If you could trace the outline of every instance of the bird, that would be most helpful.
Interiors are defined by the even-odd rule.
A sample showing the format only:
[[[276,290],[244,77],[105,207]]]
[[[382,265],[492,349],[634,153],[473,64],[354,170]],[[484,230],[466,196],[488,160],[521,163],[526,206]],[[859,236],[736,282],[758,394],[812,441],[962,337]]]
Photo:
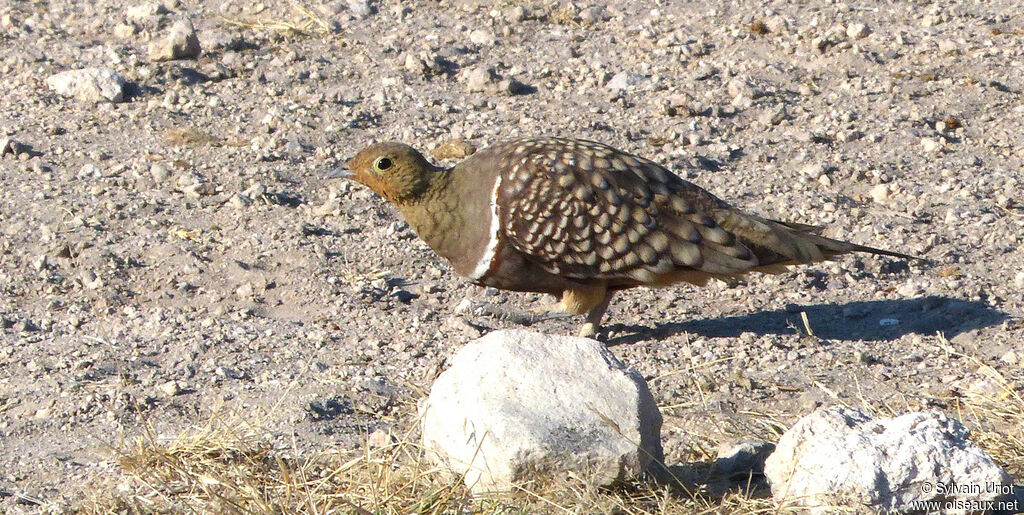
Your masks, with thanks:
[[[655,162],[595,141],[555,137],[526,137],[499,142],[470,155],[451,168],[437,167],[411,146],[395,142],[377,142],[366,147],[327,176],[351,178],[395,205],[414,232],[453,267],[455,272],[475,284],[503,290],[549,294],[559,299],[553,310],[585,317],[578,336],[594,338],[615,292],[636,287],[665,287],[681,283],[704,286],[712,279],[728,281],[752,272],[782,273],[797,265],[829,260],[855,251],[913,260],[917,257],[821,236],[823,227],[769,219],[738,209]]]

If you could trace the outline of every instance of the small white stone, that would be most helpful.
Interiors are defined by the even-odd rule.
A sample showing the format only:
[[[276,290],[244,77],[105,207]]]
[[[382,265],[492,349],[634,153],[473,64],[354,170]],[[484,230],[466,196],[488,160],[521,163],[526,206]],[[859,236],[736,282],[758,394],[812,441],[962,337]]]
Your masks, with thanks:
[[[506,11],[505,14],[506,21],[510,23],[517,23],[522,21],[526,19],[528,14],[525,8],[521,5],[516,5]]]
[[[159,389],[162,394],[168,397],[172,397],[181,393],[182,388],[178,381],[172,380],[167,382],[160,385]]]
[[[497,78],[493,69],[485,66],[479,66],[467,72],[464,78],[467,90],[471,92],[484,92],[496,87]]]
[[[242,194],[234,194],[229,198],[228,203],[233,207],[237,209],[241,209],[246,207],[252,204],[252,199]]]
[[[1015,350],[1010,350],[1003,354],[1000,358],[1001,361],[1007,364],[1012,366],[1016,365],[1022,361],[1022,353]]]
[[[197,58],[201,52],[201,45],[192,23],[186,17],[173,24],[165,38],[150,43],[148,50],[149,60],[154,61],[164,61],[188,58]]]
[[[820,163],[812,163],[814,164],[809,164],[802,169],[801,168],[801,173],[813,179],[817,179],[820,177],[825,175],[827,168],[824,164]]]
[[[406,55],[404,66],[406,71],[414,75],[424,75],[427,71],[427,67],[423,60],[410,53]]]
[[[644,75],[626,72],[619,72],[613,76],[606,85],[605,87],[610,90],[627,90],[632,89],[642,83],[646,78]]]
[[[350,11],[358,18],[366,18],[373,14],[373,10],[368,1],[366,0],[350,0],[347,5]]]
[[[474,309],[475,305],[474,301],[468,298],[463,298],[458,304],[453,311],[457,314],[464,314],[469,313]]]
[[[946,39],[948,40],[942,40],[938,42],[938,46],[940,53],[945,54],[955,54],[959,53],[959,49],[958,45],[955,41]]]
[[[927,153],[933,153],[941,151],[943,147],[943,141],[931,138],[922,138],[921,141],[922,149]]]
[[[151,176],[154,182],[158,184],[164,182],[169,178],[170,174],[169,170],[163,165],[159,163],[151,165],[150,172]]]
[[[874,186],[871,190],[870,194],[872,199],[877,203],[883,204],[887,202],[889,198],[889,189],[888,185],[884,184],[879,184]]]
[[[37,271],[41,271],[45,269],[49,266],[49,259],[47,255],[41,254],[31,261],[32,267]]]
[[[1024,291],[1024,270],[1016,274],[1014,279],[1014,283],[1017,288]]]
[[[96,290],[104,286],[104,281],[94,272],[90,270],[85,270],[80,273],[80,278],[84,287],[90,290]]]
[[[102,173],[100,167],[95,164],[91,163],[87,163],[80,168],[78,175],[78,179],[102,178]]]
[[[120,39],[128,39],[134,36],[138,32],[138,28],[134,24],[128,23],[122,23],[117,25],[114,29],[114,35]]]
[[[871,29],[867,25],[863,23],[852,23],[847,26],[846,33],[849,38],[854,39],[861,39],[871,34]]]
[[[47,78],[46,82],[49,87],[59,94],[66,97],[73,97],[86,102],[122,102],[125,98],[125,89],[127,82],[123,76],[108,68],[86,68],[77,70],[70,70],[56,74]]]
[[[499,42],[492,31],[485,29],[476,29],[471,32],[469,36],[471,42],[476,45],[493,46]]]
[[[267,186],[261,182],[255,182],[248,188],[242,192],[242,196],[243,195],[251,199],[257,199],[264,196],[267,192]]]
[[[131,20],[144,21],[148,18],[166,14],[170,11],[159,2],[152,1],[127,8],[125,12],[126,17]]]

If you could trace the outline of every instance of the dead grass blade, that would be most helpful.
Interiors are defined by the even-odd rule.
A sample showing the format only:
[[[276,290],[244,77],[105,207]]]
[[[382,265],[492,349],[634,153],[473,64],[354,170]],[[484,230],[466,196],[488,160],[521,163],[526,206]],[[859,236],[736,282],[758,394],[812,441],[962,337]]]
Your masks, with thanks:
[[[313,11],[294,1],[289,2],[294,12],[298,13],[298,19],[293,21],[269,18],[255,18],[246,20],[222,17],[222,21],[229,25],[257,31],[269,31],[286,34],[297,35],[309,34],[322,36],[332,33],[330,24],[320,16]]]

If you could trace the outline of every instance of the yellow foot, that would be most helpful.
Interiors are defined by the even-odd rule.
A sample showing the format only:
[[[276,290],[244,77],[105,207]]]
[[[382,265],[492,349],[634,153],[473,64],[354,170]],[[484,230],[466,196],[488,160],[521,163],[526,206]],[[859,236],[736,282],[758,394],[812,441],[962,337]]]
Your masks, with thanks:
[[[592,339],[596,336],[598,327],[596,324],[589,322],[582,324],[579,334],[579,337]]]

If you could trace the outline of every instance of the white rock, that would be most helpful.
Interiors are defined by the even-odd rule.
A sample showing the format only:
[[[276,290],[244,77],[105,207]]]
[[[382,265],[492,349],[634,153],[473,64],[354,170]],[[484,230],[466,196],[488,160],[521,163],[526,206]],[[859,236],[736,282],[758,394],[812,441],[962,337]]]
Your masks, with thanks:
[[[826,175],[828,168],[825,164],[821,163],[813,163],[807,165],[800,170],[802,174],[809,177],[813,179],[817,179],[822,176]]]
[[[84,69],[64,71],[51,76],[46,79],[47,85],[58,94],[67,97],[72,97],[85,102],[122,102],[125,98],[125,89],[127,82],[123,76],[108,68],[84,68]]]
[[[373,9],[367,0],[350,0],[347,5],[350,11],[359,18],[366,18],[373,14]]]
[[[101,168],[97,165],[93,163],[87,163],[81,167],[77,176],[80,179],[102,178],[103,174]]]
[[[464,77],[464,81],[469,92],[481,92],[490,90],[496,86],[497,78],[493,69],[485,66],[480,66],[468,71]]]
[[[126,8],[125,14],[127,18],[132,20],[143,21],[146,19],[168,13],[167,8],[160,3],[156,2],[149,2]]]
[[[940,53],[945,54],[959,54],[959,46],[955,41],[951,40],[942,40],[938,42],[938,46]]]
[[[242,194],[251,199],[257,199],[264,196],[267,192],[267,186],[261,182],[254,182],[250,187],[243,191]]]
[[[879,184],[874,186],[871,190],[870,194],[875,203],[884,203],[888,201],[889,197],[889,187],[885,184]]]
[[[162,384],[158,387],[161,393],[168,397],[172,397],[178,395],[182,392],[182,386],[178,381],[172,380],[166,382]]]
[[[773,497],[784,506],[809,509],[811,513],[833,513],[836,505],[872,512],[908,511],[914,502],[945,498],[949,500],[995,500],[1012,479],[980,449],[967,439],[969,432],[961,423],[944,414],[935,412],[916,412],[897,417],[873,420],[862,411],[841,407],[833,407],[819,410],[803,418],[781,437],[773,454],[766,460],[765,473],[771,484]],[[950,491],[954,486],[980,488],[980,492]],[[988,485],[998,491],[985,491]]]
[[[463,298],[454,309],[454,312],[458,314],[470,313],[474,309],[475,305],[474,301],[468,298]]]
[[[492,31],[484,29],[476,29],[471,32],[469,36],[471,42],[478,45],[493,46],[499,42]]]
[[[413,54],[410,53],[405,56],[404,67],[406,71],[414,75],[425,75],[428,70],[426,63],[421,59]]]
[[[644,75],[635,73],[619,72],[612,77],[606,85],[606,88],[610,90],[626,90],[631,89],[643,82],[646,78]]]
[[[16,156],[19,152],[21,145],[9,137],[0,138],[0,157],[4,156],[9,153]]]
[[[1024,271],[1020,271],[1015,275],[1014,282],[1015,286],[1019,289],[1024,290]]]
[[[595,485],[609,485],[645,471],[653,460],[662,460],[660,440],[661,416],[644,379],[636,372],[626,368],[604,345],[591,339],[547,335],[521,330],[493,332],[468,344],[452,358],[450,368],[438,377],[420,411],[424,446],[438,463],[464,478],[465,483],[475,494],[509,490],[518,482],[562,476],[570,472]]]
[[[941,140],[930,138],[922,138],[921,141],[922,149],[927,153],[933,153],[942,150],[943,144]]]
[[[849,38],[854,39],[861,39],[871,34],[871,30],[868,26],[863,23],[852,23],[847,26],[846,33]]]
[[[726,84],[726,90],[730,97],[744,97],[750,99],[756,99],[765,96],[766,92],[763,90],[757,87],[751,82],[741,77],[735,77]]]
[[[237,209],[241,209],[246,207],[252,204],[253,200],[247,196],[240,193],[236,193],[229,198],[227,203],[231,206]]]
[[[105,283],[101,277],[100,277],[94,272],[90,270],[83,270],[80,274],[80,278],[84,287],[91,290],[95,290],[103,287]]]
[[[1001,361],[1011,366],[1016,365],[1020,362],[1024,361],[1024,358],[1021,357],[1024,353],[1014,350],[1009,350],[1000,357]]]
[[[192,23],[187,18],[183,18],[173,24],[165,38],[150,43],[148,50],[149,60],[154,61],[164,61],[188,58],[197,58],[201,52],[201,45]]]
[[[504,16],[507,22],[512,23],[517,23],[527,19],[528,13],[523,5],[515,5],[509,9],[505,12]]]
[[[115,26],[114,31],[114,35],[121,39],[128,39],[134,36],[139,30],[135,24],[131,23],[122,23]]]
[[[150,173],[154,182],[158,184],[163,182],[167,180],[170,176],[170,172],[167,167],[159,163],[157,163],[152,165],[150,169]]]

